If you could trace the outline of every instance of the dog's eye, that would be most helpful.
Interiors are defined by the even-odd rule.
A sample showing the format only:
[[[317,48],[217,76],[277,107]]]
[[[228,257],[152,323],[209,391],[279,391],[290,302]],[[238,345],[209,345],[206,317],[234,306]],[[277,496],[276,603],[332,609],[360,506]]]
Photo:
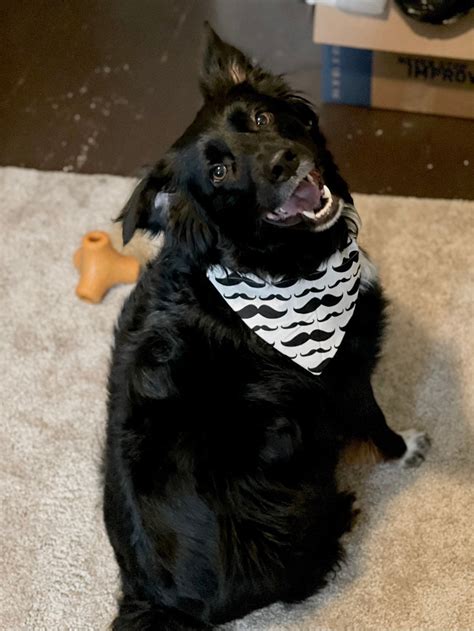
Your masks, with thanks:
[[[261,127],[269,125],[272,122],[273,118],[272,114],[267,112],[262,112],[255,115],[255,122],[258,127]]]
[[[220,182],[224,180],[227,174],[227,167],[223,164],[217,164],[212,167],[210,171],[210,175],[213,182]]]

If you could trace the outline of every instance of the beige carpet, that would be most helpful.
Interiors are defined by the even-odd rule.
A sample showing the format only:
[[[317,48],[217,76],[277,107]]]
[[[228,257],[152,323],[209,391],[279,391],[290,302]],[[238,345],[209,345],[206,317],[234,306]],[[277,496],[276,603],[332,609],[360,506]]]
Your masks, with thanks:
[[[112,327],[128,287],[115,288],[99,307],[82,303],[73,295],[77,276],[70,259],[85,230],[107,227],[127,195],[133,182],[124,178],[48,173],[10,168],[0,170],[0,406],[0,486],[1,490],[0,541],[0,630],[104,630],[113,615],[117,573],[101,522],[99,463],[103,437],[105,382]],[[395,428],[419,427],[428,430],[434,442],[427,462],[417,471],[402,471],[387,465],[371,470],[360,468],[342,474],[358,492],[363,513],[354,532],[346,538],[348,560],[326,590],[293,610],[275,606],[227,627],[233,631],[474,630],[474,575],[473,362],[474,354],[473,303],[474,203],[358,195],[357,203],[364,222],[362,239],[379,265],[392,302],[392,327],[375,385],[382,405]]]

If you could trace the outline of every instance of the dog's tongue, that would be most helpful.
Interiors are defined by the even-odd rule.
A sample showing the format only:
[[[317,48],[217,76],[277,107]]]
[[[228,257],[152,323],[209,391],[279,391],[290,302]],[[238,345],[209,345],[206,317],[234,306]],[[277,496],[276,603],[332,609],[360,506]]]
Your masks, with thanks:
[[[313,184],[305,179],[297,187],[291,196],[281,207],[286,212],[287,216],[294,216],[302,213],[306,211],[310,211],[319,209],[321,205],[321,200],[322,192],[317,184]]]

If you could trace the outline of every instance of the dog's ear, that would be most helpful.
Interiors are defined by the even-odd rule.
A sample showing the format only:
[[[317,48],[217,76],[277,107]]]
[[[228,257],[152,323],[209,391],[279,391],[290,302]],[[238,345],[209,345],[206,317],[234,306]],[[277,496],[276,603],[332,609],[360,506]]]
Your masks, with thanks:
[[[217,234],[214,226],[208,221],[203,218],[197,208],[186,203],[182,205],[178,204],[176,210],[171,220],[170,235],[171,240],[175,239],[179,243],[185,246],[184,250],[187,255],[198,261],[209,256],[216,244],[217,240]]]
[[[269,73],[253,62],[243,53],[233,46],[222,41],[206,21],[206,45],[202,67],[200,85],[202,93],[205,99],[211,99],[217,96],[221,96],[237,85],[246,83],[259,92],[278,98],[286,98],[292,92],[282,76]]]
[[[200,86],[204,97],[209,98],[227,91],[232,87],[243,82],[248,81],[253,69],[252,63],[242,52],[231,45],[223,42],[210,26],[208,22],[205,23],[206,39],[206,43],[204,57],[201,71]]]
[[[140,180],[116,221],[122,221],[122,234],[124,246],[130,241],[137,228],[145,229],[155,234],[159,233],[165,227],[174,193],[170,190],[171,176],[164,163],[159,163],[149,171],[149,173]]]

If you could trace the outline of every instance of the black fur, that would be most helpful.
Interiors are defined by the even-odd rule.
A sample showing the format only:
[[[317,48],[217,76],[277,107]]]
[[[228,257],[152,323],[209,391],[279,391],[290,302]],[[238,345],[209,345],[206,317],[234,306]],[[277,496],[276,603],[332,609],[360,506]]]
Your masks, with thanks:
[[[130,239],[136,227],[165,231],[165,245],[158,259],[149,266],[126,303],[117,325],[109,383],[104,512],[107,530],[120,567],[123,595],[113,629],[170,631],[208,629],[276,601],[294,602],[305,598],[324,585],[327,575],[343,558],[339,538],[351,526],[353,496],[337,490],[334,473],[343,442],[355,437],[373,440],[387,457],[400,457],[405,450],[404,440],[388,428],[372,393],[370,377],[377,358],[383,326],[384,299],[378,285],[362,292],[340,350],[320,377],[313,376],[258,338],[228,307],[205,277],[206,266],[220,262],[234,270],[296,277],[310,273],[348,238],[343,218],[325,232],[314,233],[303,225],[284,228],[263,221],[264,213],[277,207],[288,193],[288,182],[304,159],[312,162],[334,195],[351,202],[349,191],[326,147],[315,114],[305,100],[292,94],[285,82],[252,65],[241,52],[225,44],[211,30],[201,81],[205,103],[188,130],[137,188],[123,214],[124,240]],[[222,183],[211,181],[209,173],[214,164],[225,164],[228,176]],[[271,122],[261,130],[254,121],[257,112],[271,112]],[[166,211],[153,201],[159,191],[166,197]]]

